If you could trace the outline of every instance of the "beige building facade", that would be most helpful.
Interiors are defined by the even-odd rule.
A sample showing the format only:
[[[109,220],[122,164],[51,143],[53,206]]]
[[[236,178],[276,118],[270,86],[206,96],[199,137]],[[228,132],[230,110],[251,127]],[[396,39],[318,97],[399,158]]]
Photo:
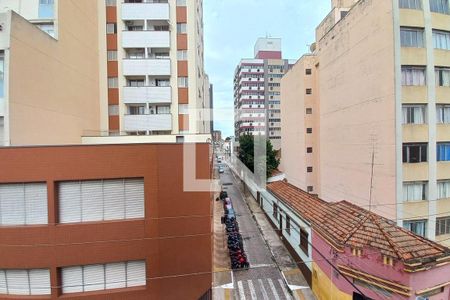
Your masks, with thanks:
[[[303,57],[282,80],[282,153],[283,167],[287,177],[292,183],[325,199],[335,201],[346,199],[396,221],[400,225],[428,238],[449,244],[450,232],[450,83],[450,14],[448,1],[422,0],[373,1],[361,0],[357,1],[332,1],[333,9],[316,30],[316,42],[313,46],[311,55]],[[298,123],[300,113],[305,120],[305,127],[293,130],[288,124]],[[312,142],[308,142],[307,126],[312,126]],[[305,92],[308,88],[312,89],[313,104]],[[305,75],[306,65],[311,68],[312,75]],[[301,153],[296,163],[292,163],[297,153]],[[307,147],[313,147],[312,153],[307,153]]]

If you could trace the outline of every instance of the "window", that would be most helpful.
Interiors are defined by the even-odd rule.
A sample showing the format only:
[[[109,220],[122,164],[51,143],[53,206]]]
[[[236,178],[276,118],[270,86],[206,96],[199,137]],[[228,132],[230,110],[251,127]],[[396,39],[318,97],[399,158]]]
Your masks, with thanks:
[[[287,214],[286,217],[286,233],[289,235],[291,235],[291,220],[289,216]]]
[[[3,98],[4,96],[4,71],[5,73],[4,66],[4,51],[0,51],[0,98]]]
[[[383,257],[383,263],[386,265],[393,266],[394,262],[393,258],[385,255]]]
[[[441,218],[437,218],[436,221],[436,236],[450,234],[450,217],[445,217]]]
[[[450,181],[439,181],[438,184],[438,199],[445,199],[450,198]]]
[[[179,104],[179,114],[188,114],[189,110],[188,104]]]
[[[403,105],[402,109],[403,117],[403,124],[425,124],[426,122],[426,106],[424,105]]]
[[[312,173],[313,171],[313,167],[307,167],[307,171],[308,173]]]
[[[145,79],[128,79],[127,82],[127,86],[132,87],[141,87],[145,86]]]
[[[437,122],[441,124],[450,124],[450,105],[437,105]]]
[[[37,25],[41,30],[45,32],[49,35],[53,37],[55,37],[54,25],[52,24],[40,24],[38,25]]]
[[[186,6],[186,0],[177,0],[176,3],[177,6]]]
[[[145,113],[145,106],[143,105],[129,105],[128,108],[128,114],[131,115],[144,115]]]
[[[59,215],[60,223],[72,223],[127,219],[144,218],[144,181],[141,177],[140,179],[95,180],[89,181],[80,181],[62,182],[58,184],[59,189],[58,193],[59,199]]]
[[[311,147],[307,147],[307,153],[313,153],[313,148]]]
[[[54,0],[39,0],[39,10],[38,14],[40,19],[53,19],[54,17]]]
[[[308,194],[309,193],[313,192],[314,189],[313,186],[308,186],[307,189]]]
[[[278,219],[278,207],[274,202],[273,204],[273,217],[276,219]]]
[[[178,50],[177,53],[177,59],[180,60],[185,60],[189,59],[187,57],[187,50]]]
[[[177,23],[177,33],[179,34],[183,34],[187,33],[187,24],[185,23]]]
[[[312,134],[312,128],[307,128],[306,130],[307,134]]]
[[[404,183],[403,184],[403,201],[406,202],[410,202],[426,200],[427,198],[427,183],[425,182],[406,182]]]
[[[306,88],[306,93],[307,95],[311,95],[312,93],[312,89],[308,88],[307,90]]]
[[[449,0],[430,0],[430,8],[431,12],[433,12],[445,14],[449,14]]]
[[[446,87],[450,87],[450,68],[439,68],[439,67],[435,69],[436,77],[436,84],[437,86]]]
[[[312,108],[306,108],[306,114],[312,114]]]
[[[311,75],[312,73],[312,69],[305,69],[305,74],[307,75]]]
[[[425,67],[419,67],[403,66],[402,69],[402,85],[405,86],[424,86],[426,83],[426,78]]]
[[[6,270],[0,270],[0,294],[5,295],[51,295],[50,275],[50,271],[47,269],[31,269],[27,270],[21,269],[10,269]]]
[[[308,241],[309,235],[307,231],[302,228],[300,228],[300,247],[305,254],[308,255],[309,242]]]
[[[118,78],[116,77],[109,77],[108,80],[108,88],[118,88]]]
[[[114,51],[107,51],[107,60],[110,61],[117,61],[117,51],[113,50]]]
[[[178,77],[178,87],[187,88],[188,86],[188,77]]]
[[[420,47],[418,48],[424,47],[424,29],[414,28],[408,28],[402,27],[400,31],[401,35],[401,46],[404,47]]]
[[[403,163],[414,163],[427,162],[427,144],[404,144],[403,147]]]
[[[94,291],[142,286],[146,286],[146,265],[145,261],[131,261],[125,262],[103,264],[91,265],[68,267],[62,268],[62,290],[63,294],[76,293]]]
[[[118,116],[119,114],[119,106],[117,105],[109,105],[108,108],[108,115],[111,116]]]
[[[164,106],[157,106],[156,109],[156,113],[159,114],[170,114],[170,106],[166,106],[168,105]]]
[[[127,58],[132,59],[144,59],[145,57],[145,50],[143,49],[132,49],[127,52]]]
[[[427,220],[418,220],[414,221],[404,221],[404,225],[403,223],[404,228],[408,230],[413,232],[418,235],[424,237],[426,236],[426,228]]]
[[[422,9],[422,0],[400,0],[399,3],[400,8],[409,9]]]
[[[116,6],[116,4],[117,0],[106,0],[105,3],[106,1],[106,6]]]
[[[438,143],[437,146],[437,161],[450,161],[450,143]]]
[[[446,31],[433,30],[433,45],[435,49],[439,49],[450,50],[450,32]]]
[[[109,34],[113,34],[117,33],[116,29],[116,24],[114,23],[107,23],[106,26],[106,33]]]
[[[18,183],[16,184],[0,184],[0,225],[8,226],[11,225],[29,225],[48,224],[48,213],[47,209],[48,205],[47,196],[47,187],[46,183]]]

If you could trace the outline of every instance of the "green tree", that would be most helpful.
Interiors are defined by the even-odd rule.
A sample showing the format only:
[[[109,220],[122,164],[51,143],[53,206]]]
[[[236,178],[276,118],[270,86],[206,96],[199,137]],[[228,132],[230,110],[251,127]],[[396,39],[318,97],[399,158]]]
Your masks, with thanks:
[[[254,173],[254,137],[251,135],[244,135],[239,138],[239,143],[240,147],[238,156],[241,161]],[[280,162],[277,158],[277,151],[273,149],[271,142],[267,139],[266,150],[266,174],[269,178],[273,171],[278,168]]]

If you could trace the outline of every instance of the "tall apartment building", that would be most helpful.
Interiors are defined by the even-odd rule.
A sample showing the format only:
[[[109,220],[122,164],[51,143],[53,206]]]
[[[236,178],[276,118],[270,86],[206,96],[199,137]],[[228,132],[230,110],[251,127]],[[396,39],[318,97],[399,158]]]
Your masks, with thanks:
[[[246,134],[257,135],[266,135],[272,143],[275,149],[280,149],[281,145],[281,126],[280,97],[280,85],[281,79],[290,67],[293,62],[286,59],[282,59],[281,39],[273,38],[259,38],[255,44],[254,55],[254,59],[242,59],[237,67],[235,72],[234,85],[235,135],[237,139],[241,136]]]
[[[312,48],[313,54],[302,57],[282,81],[282,151],[283,167],[290,182],[301,188],[330,201],[346,199],[396,221],[400,225],[430,239],[450,245],[450,76],[450,9],[448,0],[401,0],[381,1],[356,0],[352,1],[332,1],[333,10],[316,29],[316,42]],[[292,124],[301,124],[297,129]]]
[[[210,120],[204,121],[203,110],[209,108],[209,82],[204,72],[203,17],[202,0],[164,0],[158,1],[130,0],[122,1],[108,0],[105,7],[106,17],[101,27],[104,35],[105,47],[101,79],[107,100],[102,106],[103,110],[102,129],[109,135],[164,135],[210,133]]]

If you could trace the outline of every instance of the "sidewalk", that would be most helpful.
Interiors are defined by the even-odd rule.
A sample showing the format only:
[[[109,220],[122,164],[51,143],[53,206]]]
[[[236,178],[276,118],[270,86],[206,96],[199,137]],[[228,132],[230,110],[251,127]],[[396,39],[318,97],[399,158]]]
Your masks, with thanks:
[[[259,206],[256,201],[250,193],[244,193],[242,183],[240,187],[241,192],[245,195],[245,200],[252,213],[255,220],[262,233],[264,239],[269,246],[269,248],[272,253],[273,258],[279,267],[288,285],[292,292],[295,299],[308,300],[313,300],[317,299],[313,295],[312,291],[303,275],[278,235],[269,222],[263,210]]]

